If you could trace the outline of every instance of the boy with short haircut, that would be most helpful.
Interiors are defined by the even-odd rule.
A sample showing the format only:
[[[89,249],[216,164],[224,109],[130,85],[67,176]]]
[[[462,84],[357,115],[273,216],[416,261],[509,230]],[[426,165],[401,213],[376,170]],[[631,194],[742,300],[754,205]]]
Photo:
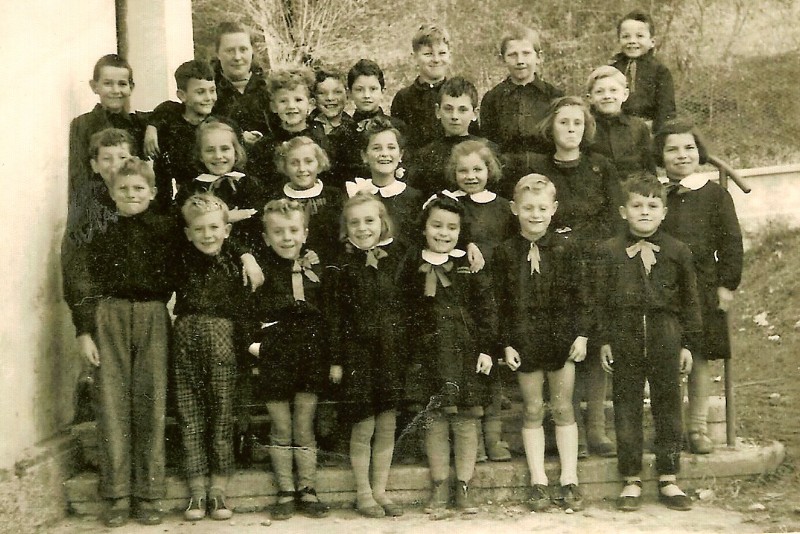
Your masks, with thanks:
[[[447,80],[441,84],[435,106],[435,115],[444,134],[417,151],[409,165],[412,185],[423,192],[426,197],[450,187],[452,182],[444,174],[454,146],[464,141],[471,140],[484,141],[497,154],[497,145],[481,137],[469,133],[470,126],[478,120],[478,93],[474,85],[463,77],[457,76]]]
[[[367,120],[380,116],[387,118],[392,124],[406,138],[407,124],[399,118],[386,115],[381,106],[382,99],[385,89],[385,83],[384,72],[376,62],[366,59],[361,59],[352,66],[347,75],[347,83],[348,91],[355,107],[355,111],[352,119],[357,123],[359,131],[362,131]]]
[[[403,121],[416,134],[408,139],[407,150],[413,151],[426,145],[441,135],[440,123],[435,111],[439,98],[440,89],[445,80],[451,59],[449,34],[446,29],[436,24],[422,24],[412,39],[412,54],[419,73],[412,84],[399,90],[391,103],[391,115]]]
[[[165,494],[165,460],[164,435],[169,317],[166,306],[172,287],[167,264],[176,245],[173,220],[153,214],[149,207],[156,194],[154,176],[148,164],[137,158],[128,158],[112,177],[109,191],[118,211],[118,219],[78,250],[78,256],[65,274],[68,285],[75,289],[68,299],[77,333],[80,353],[96,370],[97,425],[100,436],[100,476],[99,493],[108,502],[102,518],[106,526],[120,526],[129,519],[132,496],[136,520],[145,524],[159,524],[162,518],[160,500]]]
[[[666,195],[664,187],[653,175],[639,175],[623,183],[624,205],[619,207],[620,216],[627,222],[628,230],[604,242],[599,246],[595,260],[597,337],[601,345],[601,365],[613,378],[614,411],[619,472],[624,479],[624,487],[617,501],[618,510],[634,511],[641,506],[642,432],[642,412],[645,379],[650,383],[651,400],[656,432],[654,442],[660,501],[673,510],[689,510],[692,502],[676,484],[682,445],[682,425],[680,375],[691,371],[693,350],[697,347],[701,331],[700,307],[692,254],[687,246],[659,228],[666,214]]]
[[[257,177],[268,196],[279,191],[285,181],[277,170],[275,164],[275,150],[282,143],[297,136],[307,136],[328,152],[329,144],[321,124],[308,121],[310,113],[314,108],[315,102],[312,91],[315,81],[314,74],[309,68],[297,66],[270,72],[266,82],[270,100],[270,110],[277,115],[280,125],[267,133],[253,145],[248,155],[248,175]]]
[[[565,234],[554,231],[549,225],[559,205],[555,185],[546,177],[539,174],[530,174],[521,178],[515,186],[511,208],[519,223],[520,232],[495,248],[491,265],[499,315],[505,319],[500,324],[499,335],[509,369],[515,372],[524,404],[522,438],[531,478],[531,495],[526,502],[532,511],[540,512],[550,507],[552,502],[565,509],[580,510],[583,504],[577,473],[578,449],[578,430],[572,403],[575,378],[575,364],[585,359],[591,320],[588,285],[580,268],[576,243]],[[551,500],[545,465],[545,434],[543,428],[543,389],[545,378],[550,392],[549,406],[555,426],[555,435],[561,467],[560,490]]]
[[[502,153],[534,152],[543,153],[547,152],[549,144],[538,136],[538,124],[546,116],[550,103],[553,99],[564,95],[563,91],[542,80],[540,71],[542,49],[539,32],[515,23],[503,37],[500,44],[500,56],[508,70],[509,76],[485,94],[481,104],[480,122],[481,134],[498,145]]]
[[[596,130],[591,150],[607,157],[614,163],[622,179],[633,173],[644,172],[655,174],[656,170],[652,155],[650,133],[648,126],[641,118],[627,115],[622,108],[629,95],[626,77],[614,67],[605,65],[597,68],[590,75],[587,82],[587,95],[596,123]]]
[[[347,102],[346,75],[341,71],[326,67],[320,67],[315,72],[315,81],[313,89],[316,104],[316,108],[311,114],[311,122],[322,126],[324,132],[328,139],[330,148],[328,155],[331,164],[331,168],[327,175],[325,182],[330,185],[343,188],[346,181],[352,179],[361,165],[361,159],[357,151],[351,149],[359,144],[359,137],[354,120],[344,109]]]
[[[657,132],[665,121],[675,117],[676,108],[672,76],[668,68],[655,57],[653,49],[655,45],[655,30],[653,21],[650,15],[640,10],[634,10],[624,16],[617,25],[617,34],[621,50],[612,58],[611,65],[625,74],[631,95],[623,105],[623,109],[627,114],[640,117],[651,122],[652,131]]]
[[[176,391],[177,411],[182,433],[184,466],[191,497],[184,514],[186,521],[202,520],[207,511],[214,520],[230,519],[232,512],[224,502],[227,484],[234,466],[233,451],[233,399],[237,376],[236,345],[236,327],[247,293],[241,282],[242,270],[238,255],[227,242],[231,229],[228,219],[228,208],[222,200],[208,193],[199,193],[188,198],[181,209],[185,225],[185,234],[193,246],[186,247],[176,278],[173,367]],[[210,489],[205,486],[210,467]]]
[[[133,142],[129,147],[129,154],[140,154],[146,123],[146,114],[139,112],[129,113],[130,98],[134,85],[132,69],[127,60],[116,54],[108,54],[100,58],[94,66],[93,77],[89,83],[93,92],[98,95],[100,101],[92,110],[73,119],[70,125],[68,170],[70,199],[85,186],[87,180],[91,180],[93,171],[90,167],[90,138],[96,133],[107,128],[117,128],[128,132]]]
[[[180,101],[181,113],[177,114],[170,111],[174,104],[171,100],[161,104],[154,109],[152,122],[156,126],[160,151],[154,162],[154,168],[159,194],[155,207],[164,212],[172,203],[173,180],[177,190],[188,184],[202,171],[197,162],[194,151],[197,126],[210,116],[217,100],[217,96],[213,70],[207,62],[199,60],[192,60],[181,64],[174,73],[177,86],[177,96]]]

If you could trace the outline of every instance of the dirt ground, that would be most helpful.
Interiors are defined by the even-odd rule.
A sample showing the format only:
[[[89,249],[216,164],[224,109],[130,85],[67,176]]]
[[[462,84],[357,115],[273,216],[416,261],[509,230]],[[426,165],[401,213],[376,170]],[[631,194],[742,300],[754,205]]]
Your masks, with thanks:
[[[410,510],[403,517],[394,519],[368,519],[360,517],[353,510],[335,510],[329,518],[316,520],[299,517],[283,522],[270,522],[266,513],[241,514],[226,522],[215,522],[209,519],[194,524],[185,522],[177,515],[171,515],[165,523],[157,527],[148,527],[132,524],[113,530],[105,528],[94,518],[71,518],[48,532],[59,534],[115,532],[115,534],[168,533],[182,534],[245,533],[281,534],[288,533],[363,534],[438,533],[456,531],[460,534],[540,532],[571,534],[584,534],[588,532],[613,533],[637,533],[646,531],[651,534],[682,532],[701,533],[734,532],[738,534],[764,532],[762,527],[744,514],[718,507],[701,505],[688,512],[671,511],[656,503],[646,503],[638,513],[623,513],[615,510],[612,503],[598,503],[581,512],[570,514],[562,512],[530,513],[520,506],[499,506],[483,510],[475,516],[454,515],[438,520],[433,520],[419,510]]]

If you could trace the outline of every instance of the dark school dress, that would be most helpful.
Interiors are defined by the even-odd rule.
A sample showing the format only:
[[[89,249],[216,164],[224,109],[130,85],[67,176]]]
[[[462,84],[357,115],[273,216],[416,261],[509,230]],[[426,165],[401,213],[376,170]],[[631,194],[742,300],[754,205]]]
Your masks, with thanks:
[[[665,231],[687,244],[692,252],[700,297],[703,325],[703,334],[699,355],[710,360],[731,358],[731,351],[726,313],[718,309],[717,287],[724,287],[735,292],[741,280],[743,264],[743,248],[741,231],[734,205],[729,193],[716,183],[709,181],[697,189],[691,190],[671,187],[667,200],[668,212],[662,227]]]
[[[394,241],[367,251],[359,249],[348,242],[338,260],[333,283],[333,309],[329,315],[331,336],[332,365],[342,365],[343,373],[340,412],[349,422],[354,423],[388,410],[397,409],[403,399],[405,373],[408,363],[409,355],[404,327],[404,288],[397,283],[396,273],[405,251],[401,243]]]
[[[509,201],[488,190],[475,194],[458,196],[458,201],[465,207],[465,215],[462,222],[463,241],[475,243],[481,252],[487,264],[491,263],[493,249],[514,234],[518,226],[515,217],[511,211]],[[454,194],[459,195],[460,191]]]
[[[259,371],[258,383],[255,387],[254,396],[263,401],[291,401],[297,393],[320,393],[327,383],[329,374],[328,333],[324,319],[326,298],[323,292],[324,273],[320,263],[312,264],[302,253],[299,267],[294,267],[297,261],[282,258],[264,244],[256,253],[256,258],[265,275],[265,283],[251,295],[248,317],[246,344],[261,343],[259,355],[255,364]],[[293,278],[303,287],[302,301],[293,289]]]
[[[399,270],[399,284],[405,293],[407,316],[407,346],[415,372],[410,373],[406,393],[410,401],[431,408],[457,407],[461,409],[487,406],[489,400],[491,377],[475,371],[480,353],[492,356],[496,345],[497,311],[490,278],[486,272],[471,273],[465,252],[458,257],[449,256],[441,265],[435,265],[423,258],[423,252],[416,248],[407,253]]]
[[[533,243],[518,233],[495,248],[491,270],[499,317],[503,318],[498,328],[501,347],[511,346],[519,352],[521,361],[519,372],[554,371],[561,369],[568,358],[571,345],[578,336],[589,337],[591,322],[588,285],[579,266],[573,241],[565,235],[549,231],[536,242],[539,255],[539,270],[532,272],[529,256]]]

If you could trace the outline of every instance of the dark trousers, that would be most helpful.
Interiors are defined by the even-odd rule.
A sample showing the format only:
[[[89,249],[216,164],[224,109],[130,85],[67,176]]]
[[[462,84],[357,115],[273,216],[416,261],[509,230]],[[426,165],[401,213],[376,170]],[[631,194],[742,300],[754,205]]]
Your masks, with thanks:
[[[182,435],[184,455],[184,469],[188,478],[209,474],[209,465],[213,474],[229,475],[233,468],[233,398],[236,381],[236,360],[234,348],[234,326],[231,320],[202,315],[179,316],[175,323],[173,360],[178,414]]]
[[[121,498],[131,496],[142,499],[158,499],[165,495],[165,446],[164,439],[169,317],[164,303],[155,301],[138,302],[120,299],[107,299],[100,302],[96,314],[97,329],[94,337],[100,356],[95,392],[97,420],[100,437],[100,495],[105,498]]]
[[[682,427],[679,355],[681,348],[681,338],[679,322],[670,314],[662,313],[646,316],[621,314],[614,320],[618,326],[615,339],[611,346],[614,357],[613,396],[618,458],[618,470],[623,477],[640,475],[642,467],[643,441],[643,407],[645,378],[650,384],[651,406],[655,427],[654,452],[656,456],[656,469],[659,475],[675,474],[679,471]]]

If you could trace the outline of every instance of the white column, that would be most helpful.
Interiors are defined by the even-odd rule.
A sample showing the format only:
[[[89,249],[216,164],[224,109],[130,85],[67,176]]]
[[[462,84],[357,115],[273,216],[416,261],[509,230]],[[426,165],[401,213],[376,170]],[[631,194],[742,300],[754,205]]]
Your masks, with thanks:
[[[127,58],[133,67],[136,86],[131,99],[132,109],[149,110],[161,102],[168,99],[177,100],[174,73],[175,69],[182,63],[194,58],[191,8],[191,0],[128,0],[126,21],[127,29]]]

